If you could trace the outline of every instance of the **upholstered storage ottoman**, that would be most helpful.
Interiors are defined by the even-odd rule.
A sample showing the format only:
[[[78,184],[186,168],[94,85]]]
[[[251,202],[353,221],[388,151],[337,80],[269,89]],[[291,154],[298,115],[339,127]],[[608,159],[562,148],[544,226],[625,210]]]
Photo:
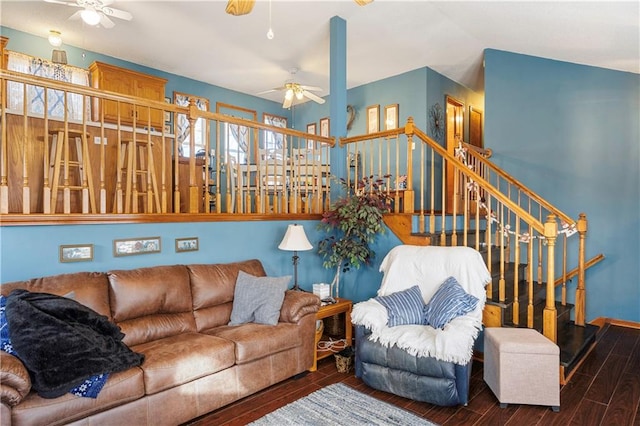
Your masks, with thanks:
[[[559,360],[559,347],[540,333],[532,329],[524,328],[484,328],[484,379],[499,401],[502,409],[510,403],[516,404],[547,405],[552,407],[553,411],[559,411],[560,405]]]

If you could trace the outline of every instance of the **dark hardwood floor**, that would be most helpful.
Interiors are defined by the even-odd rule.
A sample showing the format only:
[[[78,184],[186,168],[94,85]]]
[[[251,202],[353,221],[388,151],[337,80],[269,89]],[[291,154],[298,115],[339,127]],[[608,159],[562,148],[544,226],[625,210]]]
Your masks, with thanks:
[[[510,405],[502,410],[497,400],[483,380],[483,364],[479,361],[474,361],[470,392],[470,401],[467,407],[441,407],[413,401],[369,388],[352,374],[337,373],[333,356],[321,361],[316,372],[310,373],[301,378],[287,380],[189,423],[194,426],[244,425],[329,384],[343,382],[363,392],[411,411],[424,418],[442,425],[573,425],[640,426],[640,329],[607,325],[599,332],[596,346],[566,385],[561,390],[561,411],[555,414],[549,407],[518,405]]]

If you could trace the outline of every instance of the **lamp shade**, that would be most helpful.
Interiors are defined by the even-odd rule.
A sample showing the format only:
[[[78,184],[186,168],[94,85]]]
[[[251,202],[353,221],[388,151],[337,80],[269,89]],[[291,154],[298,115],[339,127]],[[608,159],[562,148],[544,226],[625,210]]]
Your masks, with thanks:
[[[293,251],[304,251],[313,249],[313,247],[307,238],[304,229],[302,225],[294,224],[289,224],[286,233],[278,247],[280,250]]]

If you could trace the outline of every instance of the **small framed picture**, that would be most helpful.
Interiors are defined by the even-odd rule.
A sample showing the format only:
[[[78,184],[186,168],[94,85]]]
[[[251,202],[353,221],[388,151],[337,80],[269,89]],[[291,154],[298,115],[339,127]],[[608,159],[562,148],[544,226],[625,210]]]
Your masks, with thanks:
[[[93,244],[83,244],[79,245],[59,245],[59,256],[60,262],[66,263],[70,262],[93,261],[93,256],[94,248]]]
[[[398,104],[386,105],[384,112],[385,122],[385,130],[390,130],[398,128],[399,114],[399,109]]]
[[[375,133],[380,131],[379,120],[379,115],[380,105],[373,105],[368,107],[367,108],[367,134]]]
[[[161,237],[143,237],[145,238],[127,239],[119,239],[113,241],[113,253],[115,257],[143,254],[156,253],[161,252]]]
[[[164,111],[164,120],[165,124],[171,124],[172,120],[172,115],[171,111]],[[171,98],[167,97],[164,98],[166,104],[167,103],[170,104],[171,102]]]
[[[306,132],[309,134],[317,134],[316,131],[316,123],[311,123],[306,125]],[[310,139],[307,139],[307,149],[313,149],[314,144],[314,140]]]
[[[325,118],[320,119],[320,135],[324,137],[329,137],[330,131],[330,121],[329,117],[325,117]]]
[[[187,238],[175,238],[175,252],[180,252],[199,251],[199,242],[198,237],[191,237]]]

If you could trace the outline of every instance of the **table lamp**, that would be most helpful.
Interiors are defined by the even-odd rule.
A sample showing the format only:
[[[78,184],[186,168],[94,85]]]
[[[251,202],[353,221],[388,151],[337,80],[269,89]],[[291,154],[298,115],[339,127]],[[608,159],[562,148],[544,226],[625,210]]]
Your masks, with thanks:
[[[313,247],[307,238],[304,229],[302,225],[294,224],[289,224],[286,233],[278,247],[281,250],[290,251],[294,252],[292,259],[294,268],[294,285],[293,290],[300,290],[297,279],[297,266],[299,257],[297,254],[298,251],[305,251],[313,249]]]

